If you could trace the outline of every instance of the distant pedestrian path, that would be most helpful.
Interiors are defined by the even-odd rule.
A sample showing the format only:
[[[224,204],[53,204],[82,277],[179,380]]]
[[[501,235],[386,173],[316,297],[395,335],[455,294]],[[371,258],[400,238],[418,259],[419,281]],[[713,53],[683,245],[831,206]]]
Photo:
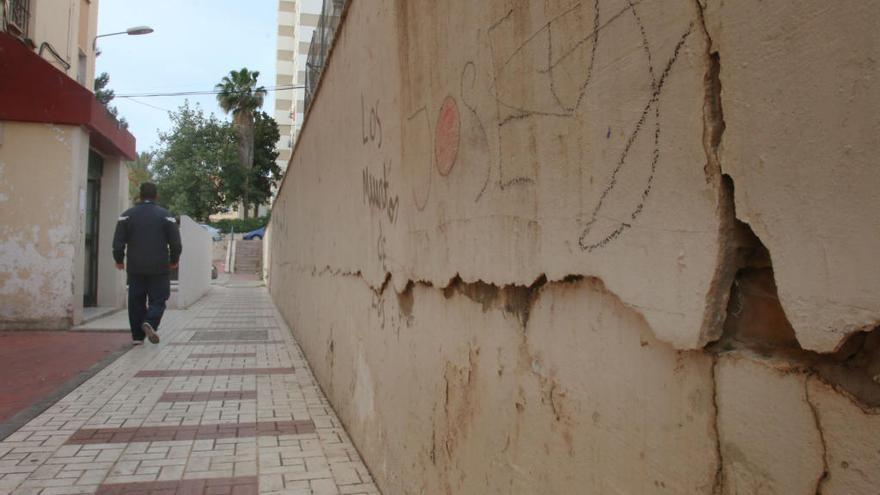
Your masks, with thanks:
[[[161,327],[162,344],[137,346],[0,443],[0,493],[45,495],[68,494],[186,493],[191,494],[379,494],[370,476],[334,412],[320,390],[298,346],[268,296],[265,287],[216,287],[201,301]]]

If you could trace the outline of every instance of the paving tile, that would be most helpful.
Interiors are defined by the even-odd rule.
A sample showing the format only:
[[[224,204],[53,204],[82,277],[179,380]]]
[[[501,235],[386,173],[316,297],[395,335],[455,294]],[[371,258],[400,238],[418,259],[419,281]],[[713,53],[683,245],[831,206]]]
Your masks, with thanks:
[[[227,344],[229,340],[240,340],[239,344],[262,345],[268,345],[285,344],[286,342],[282,340],[256,340],[248,341],[245,339],[209,339],[206,338],[202,339],[196,339],[196,341],[186,342],[171,342],[165,345],[174,346],[199,346],[215,344]]]
[[[248,353],[244,352],[239,353],[193,353],[188,356],[189,359],[204,358],[236,357],[247,358],[256,357],[257,353],[253,352]]]
[[[137,378],[150,377],[180,377],[203,376],[224,376],[247,375],[289,374],[296,372],[293,367],[278,367],[276,368],[233,368],[211,369],[176,369],[154,370],[141,370],[133,376]]]
[[[379,494],[367,469],[316,382],[300,348],[273,307],[264,288],[216,288],[200,302],[162,322],[162,344],[134,348],[0,443],[0,493],[45,495],[98,493],[131,495],[275,493],[282,494]]]
[[[191,402],[214,401],[241,400],[250,400],[258,398],[255,389],[248,391],[227,391],[205,392],[189,392],[165,393],[159,398],[158,402]]]
[[[258,478],[254,476],[247,477],[179,480],[137,482],[106,484],[99,486],[97,490],[97,495],[226,495],[256,495],[258,491]]]
[[[224,330],[222,331],[205,331],[194,333],[190,339],[191,342],[204,341],[266,341],[269,337],[269,330]]]
[[[274,421],[243,423],[237,422],[233,423],[184,426],[147,426],[131,428],[111,428],[81,429],[75,432],[67,441],[67,445],[76,444],[80,445],[89,444],[112,444],[138,442],[149,442],[218,439],[261,436],[294,435],[315,433],[315,427],[311,420],[294,420],[292,421]],[[0,464],[0,473],[3,468]]]

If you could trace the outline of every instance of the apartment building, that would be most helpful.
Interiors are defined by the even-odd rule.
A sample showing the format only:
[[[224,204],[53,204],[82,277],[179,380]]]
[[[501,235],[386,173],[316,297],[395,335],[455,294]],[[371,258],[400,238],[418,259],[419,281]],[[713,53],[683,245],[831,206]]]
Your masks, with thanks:
[[[323,4],[322,0],[278,0],[278,20],[276,60],[276,86],[296,86],[296,88],[276,91],[274,117],[279,126],[280,138],[277,147],[279,154],[277,164],[285,171],[291,154],[291,150],[299,128],[302,124],[304,107],[302,86],[305,82],[306,61],[313,32],[318,24]]]
[[[0,328],[67,328],[82,321],[85,307],[123,308],[126,278],[114,265],[110,252],[113,231],[118,215],[128,204],[128,176],[125,162],[135,159],[135,138],[116,121],[91,91],[94,79],[98,0],[0,0],[0,113]]]

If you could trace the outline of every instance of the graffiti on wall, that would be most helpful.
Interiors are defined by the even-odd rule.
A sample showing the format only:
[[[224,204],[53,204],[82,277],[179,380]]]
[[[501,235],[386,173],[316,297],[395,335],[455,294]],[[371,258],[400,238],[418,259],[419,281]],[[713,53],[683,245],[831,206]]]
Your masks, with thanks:
[[[437,120],[434,148],[435,152],[435,161],[437,169],[441,176],[447,176],[451,171],[456,161],[458,154],[460,142],[460,116],[456,100],[451,96],[447,96],[442,103]]]
[[[575,235],[579,248],[587,253],[606,247],[624,234],[648,206],[657,173],[661,169],[662,95],[670,75],[693,30],[693,23],[682,27],[671,53],[667,45],[661,51],[653,45],[637,1],[585,0],[555,12],[533,30],[521,29],[529,14],[530,3],[520,3],[477,33],[476,53],[462,65],[457,96],[446,95],[437,107],[426,104],[411,113],[405,125],[414,142],[435,152],[416,157],[425,161],[420,170],[436,170],[440,178],[483,170],[475,182],[474,201],[479,203],[489,191],[502,192],[511,188],[534,187],[540,165],[519,151],[525,142],[535,149],[536,128],[547,121],[564,130],[560,139],[579,140],[589,119],[588,104],[600,101],[594,91],[598,66],[617,56],[631,42],[635,67],[626,73],[644,93],[642,105],[620,102],[632,116],[627,124],[625,117],[612,137],[612,128],[603,129],[602,153],[587,157],[576,157],[580,168],[591,173],[589,193],[578,216],[581,228]],[[425,173],[412,192],[417,210],[423,211],[429,201],[433,174]],[[597,155],[608,163],[596,163]]]
[[[387,176],[390,165],[390,160],[387,160],[383,163],[381,176],[374,175],[367,166],[362,170],[363,198],[365,204],[380,211],[384,212],[389,222],[393,224],[397,222],[399,207],[399,196],[389,192],[390,183]]]
[[[382,125],[378,110],[379,104],[378,100],[368,108],[366,107],[363,94],[361,96],[361,128],[362,144],[374,143],[378,148],[382,148]]]

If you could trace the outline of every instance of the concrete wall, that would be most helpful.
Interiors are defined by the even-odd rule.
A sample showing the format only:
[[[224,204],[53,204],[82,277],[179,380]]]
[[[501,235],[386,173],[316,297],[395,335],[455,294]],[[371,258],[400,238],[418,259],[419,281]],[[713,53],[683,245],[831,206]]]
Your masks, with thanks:
[[[196,302],[210,289],[211,279],[211,268],[213,249],[213,242],[211,238],[211,234],[188,216],[181,216],[180,231],[183,248],[181,255],[178,276],[176,308],[185,308]]]
[[[268,285],[271,263],[271,236],[272,234],[270,226],[267,226],[264,235],[262,246],[262,258],[261,277]]]
[[[88,150],[88,135],[80,127],[22,123],[3,122],[0,140],[0,328],[65,328],[80,321],[82,311],[85,192]]]
[[[831,6],[823,2],[612,1],[581,2],[380,0],[352,3],[272,211],[270,291],[384,493],[524,494],[531,493],[871,493],[880,469],[877,444],[880,433],[880,266],[874,258],[880,239],[878,151],[880,131],[875,29],[880,13],[866,0]]]
[[[113,236],[119,216],[129,207],[128,188],[128,168],[119,158],[111,157],[104,157],[103,174],[101,180],[101,198],[99,228],[98,267],[98,283],[97,306],[123,308],[126,304],[126,276],[124,271],[117,270],[112,255],[112,248]]]

